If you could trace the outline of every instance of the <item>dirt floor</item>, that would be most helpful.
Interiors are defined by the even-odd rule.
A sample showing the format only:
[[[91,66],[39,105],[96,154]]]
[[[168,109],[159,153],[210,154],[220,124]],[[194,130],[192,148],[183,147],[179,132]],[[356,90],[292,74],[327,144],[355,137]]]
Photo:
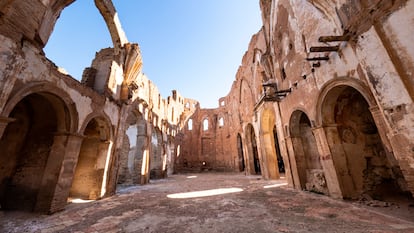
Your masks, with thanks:
[[[294,190],[287,187],[285,180],[267,181],[262,179],[258,176],[246,176],[242,174],[204,174],[195,174],[175,175],[163,180],[153,181],[150,185],[119,188],[117,195],[101,200],[82,204],[70,203],[64,211],[50,215],[42,215],[20,212],[8,212],[0,211],[0,232],[40,232],[44,233],[55,232],[170,232],[178,233],[225,232],[255,233],[268,232],[365,232],[379,233],[386,232],[414,232],[414,208],[412,204],[403,206],[393,205],[386,207],[371,207],[355,202],[347,202],[312,193]]]

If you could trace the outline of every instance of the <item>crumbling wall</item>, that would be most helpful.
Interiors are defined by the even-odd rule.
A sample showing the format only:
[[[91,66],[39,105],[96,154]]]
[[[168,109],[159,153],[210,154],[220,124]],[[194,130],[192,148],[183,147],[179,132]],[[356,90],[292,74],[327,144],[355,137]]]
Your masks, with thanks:
[[[124,34],[111,1],[95,1],[105,20],[114,42],[114,48],[104,49],[98,52],[91,66],[84,71],[82,84],[64,72],[45,57],[42,49],[45,45],[62,10],[74,0],[56,1],[28,1],[9,0],[0,2],[0,87],[2,91],[0,95],[0,160],[5,166],[0,171],[0,201],[2,207],[32,210],[44,212],[53,212],[63,209],[69,196],[96,199],[115,194],[118,174],[128,170],[133,183],[148,183],[151,148],[148,139],[152,137],[152,127],[157,128],[160,139],[160,148],[174,147],[173,141],[180,127],[185,98],[175,91],[167,99],[163,99],[155,85],[141,73],[142,61],[138,45],[129,43]],[[130,150],[130,144],[125,141],[127,128],[131,125],[126,119],[133,112],[141,114],[142,118],[139,124],[136,147],[139,148],[133,157],[133,170],[119,169],[119,162],[125,162],[123,155]],[[9,189],[10,185],[15,185],[14,191]],[[169,150],[162,150],[167,156]]]
[[[395,193],[409,191],[413,193],[413,132],[412,72],[413,48],[408,39],[413,32],[411,11],[414,1],[321,1],[261,0],[263,27],[252,39],[228,95],[219,100],[225,100],[225,107],[197,110],[193,116],[193,125],[199,128],[190,132],[185,131],[183,139],[187,156],[194,163],[201,163],[202,140],[207,138],[205,133],[199,130],[206,114],[213,117],[228,114],[227,126],[231,133],[227,139],[219,130],[208,133],[208,138],[220,138],[220,142],[213,143],[216,161],[223,158],[227,161],[234,159],[222,153],[241,154],[237,146],[241,144],[247,173],[253,174],[255,170],[254,159],[255,155],[251,145],[255,141],[263,177],[279,177],[270,164],[275,153],[269,145],[268,124],[276,126],[278,148],[286,168],[285,175],[290,185],[300,189],[307,189],[337,197],[355,198],[365,192],[371,195],[381,195],[380,186],[390,184]],[[299,110],[309,118],[305,128],[300,121],[291,121]],[[271,123],[261,124],[262,119],[268,118],[268,108],[275,116]],[[306,131],[296,135],[289,131],[293,127],[301,128]],[[359,110],[362,115],[346,112]],[[305,157],[305,151],[313,156]],[[251,138],[252,128],[256,135]],[[353,97],[345,98],[351,92]],[[221,145],[228,145],[225,150]]]

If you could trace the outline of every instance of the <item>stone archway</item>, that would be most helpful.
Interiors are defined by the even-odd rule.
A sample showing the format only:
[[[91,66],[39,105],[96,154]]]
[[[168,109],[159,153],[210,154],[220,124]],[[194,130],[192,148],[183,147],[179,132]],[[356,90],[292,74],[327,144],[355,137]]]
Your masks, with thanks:
[[[237,137],[237,143],[238,157],[238,161],[239,171],[241,172],[245,171],[246,166],[245,165],[245,160],[243,150],[243,144],[242,139],[240,134],[238,134]]]
[[[303,112],[299,110],[293,112],[290,121],[290,133],[298,171],[300,184],[301,188],[304,190],[312,191],[320,193],[328,194],[327,184],[325,178],[324,172],[321,164],[318,150],[315,138],[312,132],[312,126],[308,116]]]
[[[343,197],[353,199],[359,198],[362,195],[369,195],[376,199],[382,199],[390,195],[395,195],[406,189],[406,184],[401,172],[400,168],[396,162],[393,155],[385,149],[377,128],[369,108],[369,104],[364,96],[356,89],[350,86],[344,85],[340,85],[332,88],[328,91],[321,105],[322,121],[328,141]]]
[[[146,126],[146,122],[143,117],[141,113],[135,111],[130,113],[126,120],[127,128],[124,135],[123,140],[122,153],[121,151],[119,162],[120,165],[118,173],[118,184],[125,185],[141,184],[141,174],[143,163],[144,148],[146,144],[147,137]]]
[[[0,158],[0,203],[3,209],[14,209],[32,211],[51,212],[52,202],[59,202],[59,198],[55,198],[56,187],[60,179],[59,174],[62,168],[62,162],[69,153],[64,149],[66,143],[70,140],[68,134],[74,126],[70,115],[70,111],[63,100],[54,94],[46,92],[31,92],[31,94],[23,94],[24,97],[18,101],[14,98],[10,99],[10,104],[6,108],[6,113],[11,121],[5,129],[0,141],[0,149],[1,153]],[[60,188],[65,189],[65,185],[61,184]],[[76,151],[76,147],[71,149]]]
[[[275,119],[274,112],[269,109],[264,109],[261,120],[261,132],[260,139],[261,137],[262,159],[262,172],[265,178],[274,179],[280,179],[278,164],[273,131],[275,123]]]
[[[78,160],[70,191],[69,197],[72,198],[88,199],[95,200],[103,197],[106,193],[107,176],[109,165],[111,150],[111,143],[112,145],[111,136],[112,134],[109,125],[105,119],[100,117],[90,119],[84,131],[84,138],[82,143]]]
[[[248,160],[247,160],[246,164],[248,164],[248,171],[249,173],[254,175],[259,174],[261,174],[260,160],[259,157],[257,145],[256,138],[255,130],[251,124],[247,124],[245,132],[246,138],[247,156]]]

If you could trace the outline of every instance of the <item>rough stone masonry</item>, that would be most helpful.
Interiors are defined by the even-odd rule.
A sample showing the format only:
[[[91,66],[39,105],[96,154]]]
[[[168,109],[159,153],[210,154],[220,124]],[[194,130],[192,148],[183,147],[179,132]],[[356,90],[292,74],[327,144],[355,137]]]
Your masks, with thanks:
[[[323,194],[334,198],[356,200],[366,199],[379,201],[400,200],[414,195],[414,47],[412,43],[414,32],[414,0],[377,0],[365,1],[343,0],[259,0],[264,26],[252,37],[228,95],[220,98],[216,109],[201,109],[197,101],[182,96],[174,89],[167,98],[163,98],[154,84],[142,72],[142,59],[138,44],[129,42],[121,27],[114,5],[109,0],[94,0],[107,25],[113,42],[113,47],[98,51],[90,67],[86,67],[80,83],[45,57],[43,50],[61,13],[73,0],[3,0],[0,5],[0,211],[17,210],[51,213],[64,209],[69,200],[81,198],[94,200],[108,197],[114,194],[118,186],[143,185],[154,179],[164,178],[174,173],[193,172],[243,172],[247,175],[261,175],[264,179],[276,180],[285,175],[289,187]]]

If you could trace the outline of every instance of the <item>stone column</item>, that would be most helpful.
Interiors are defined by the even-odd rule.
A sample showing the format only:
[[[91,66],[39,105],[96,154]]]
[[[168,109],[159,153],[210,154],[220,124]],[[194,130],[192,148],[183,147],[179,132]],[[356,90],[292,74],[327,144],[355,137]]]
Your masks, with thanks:
[[[111,141],[101,141],[98,145],[98,152],[96,164],[96,168],[97,176],[102,179],[101,182],[100,190],[92,190],[90,194],[89,199],[97,199],[110,196],[116,192],[116,177],[112,178],[116,174],[111,171],[114,165],[113,161],[115,156],[114,157],[115,150],[111,146]],[[110,181],[113,180],[113,182]]]
[[[273,134],[272,136],[270,132],[266,132],[262,137],[263,150],[265,153],[266,161],[266,171],[267,169],[269,179],[279,179],[280,177],[279,171],[278,168],[277,156],[275,146],[275,144],[273,140]]]
[[[343,198],[341,189],[335,166],[333,161],[331,152],[328,143],[326,135],[323,127],[317,127],[312,129],[313,133],[315,137],[322,167],[324,172],[325,177],[330,196],[337,198]]]
[[[277,102],[273,104],[273,105],[275,113],[275,120],[277,135],[278,142],[281,155],[284,163],[285,169],[285,175],[289,186],[292,187],[294,186],[294,181],[292,169],[291,158],[289,158],[289,153],[287,147],[287,143],[285,139],[285,134],[289,136],[289,132],[284,132],[284,128],[282,122],[282,115],[280,111],[280,106],[279,102]]]
[[[406,135],[402,134],[395,134],[390,137],[390,142],[393,149],[394,154],[397,159],[404,177],[405,181],[407,184],[407,188],[411,193],[414,198],[414,147],[413,142],[407,139]]]
[[[293,139],[289,136],[285,138],[287,149],[287,155],[289,159],[290,163],[290,167],[292,176],[293,184],[294,188],[302,190],[301,185],[300,178],[298,168],[296,161],[294,149],[292,140]]]
[[[252,149],[252,142],[247,140],[247,138],[245,135],[244,140],[245,143],[242,144],[243,154],[244,152],[245,168],[245,175],[254,175],[255,173],[254,169],[253,154],[253,150],[250,150],[251,147]]]
[[[53,213],[63,209],[66,205],[77,163],[83,137],[76,135],[66,135],[63,134],[54,136],[54,140],[44,172],[40,189],[37,199],[35,210],[38,211]]]

